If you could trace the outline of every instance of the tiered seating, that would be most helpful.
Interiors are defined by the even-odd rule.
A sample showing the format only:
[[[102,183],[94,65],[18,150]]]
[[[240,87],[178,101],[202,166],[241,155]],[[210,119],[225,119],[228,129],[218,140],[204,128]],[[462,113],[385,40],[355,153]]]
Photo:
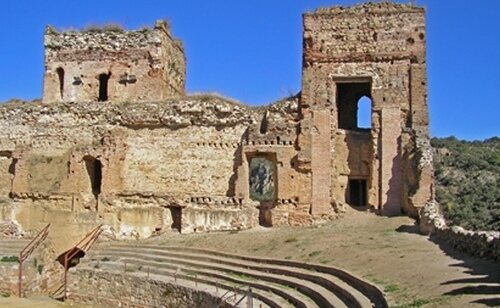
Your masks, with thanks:
[[[146,275],[151,279],[167,281],[206,292],[236,303],[251,287],[255,307],[263,306],[276,307],[388,307],[383,294],[378,288],[342,270],[326,266],[293,261],[243,256],[193,248],[179,247],[169,247],[150,245],[136,245],[120,243],[102,244],[96,247],[79,268],[87,270],[106,271],[142,277]]]

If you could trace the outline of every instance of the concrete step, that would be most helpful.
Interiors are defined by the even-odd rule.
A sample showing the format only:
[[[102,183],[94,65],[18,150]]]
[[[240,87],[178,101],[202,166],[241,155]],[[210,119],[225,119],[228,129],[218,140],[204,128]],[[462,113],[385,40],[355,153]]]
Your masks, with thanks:
[[[336,294],[348,307],[371,307],[372,304],[369,298],[339,278],[332,275],[293,267],[276,265],[271,266],[252,261],[248,261],[231,257],[214,256],[193,252],[172,252],[166,249],[158,248],[152,248],[148,246],[140,248],[142,253],[183,258],[217,263],[232,266],[242,267],[248,269],[281,275],[289,276],[313,282],[322,286]],[[137,252],[137,248],[123,247],[116,247],[110,246],[107,251],[113,251],[117,249],[128,252]]]
[[[225,265],[215,262],[198,261],[186,256],[179,255],[174,257],[170,256],[160,255],[162,252],[157,251],[156,254],[146,253],[139,253],[132,251],[124,251],[124,249],[115,249],[111,248],[106,252],[108,256],[112,256],[127,262],[138,262],[141,264],[149,264],[152,266],[160,267],[165,264],[181,266],[192,271],[205,271],[210,270],[213,274],[217,273],[222,274],[222,277],[229,276],[234,276],[247,277],[250,279],[254,279],[262,283],[271,284],[282,285],[290,291],[294,289],[303,294],[302,299],[305,300],[308,307],[313,307],[317,306],[324,307],[347,307],[336,295],[325,288],[313,282],[294,277],[283,275],[272,274],[261,271],[248,269],[238,265],[234,266]]]
[[[123,275],[122,274],[139,277],[148,277],[153,280],[158,281],[162,281],[176,284],[187,288],[199,290],[213,295],[214,296],[222,298],[230,304],[234,304],[245,295],[247,290],[240,285],[235,284],[233,285],[224,284],[223,282],[211,279],[207,279],[202,276],[196,276],[180,273],[175,270],[171,270],[152,268],[149,273],[144,270],[144,266],[139,269],[136,265],[128,264],[127,269],[124,274],[124,267],[122,263],[112,261],[99,263],[99,269],[94,268],[95,260],[82,266],[77,270],[89,270],[109,273]],[[274,308],[283,307],[293,307],[279,299],[273,298],[272,294],[258,290],[252,290],[253,302],[256,307],[270,307]],[[246,307],[246,299],[245,299],[236,307]]]
[[[19,254],[26,245],[28,245],[31,240],[32,239],[7,239],[4,238],[0,239],[0,256],[19,256]]]
[[[238,255],[211,250],[187,247],[171,247],[148,245],[133,245],[133,247],[152,247],[176,251],[196,252],[221,257],[229,257],[244,260],[257,262],[262,264],[266,264],[274,266],[280,265],[303,269],[319,273],[328,274],[337,277],[360,292],[370,300],[372,307],[389,307],[382,291],[374,285],[361,279],[346,271],[335,267],[309,263],[298,261],[278,259],[258,257]],[[114,243],[114,246],[120,246],[121,244]]]
[[[112,262],[121,264],[123,270],[124,266],[124,262],[127,262],[127,267],[132,266],[136,268],[140,267],[142,271],[147,271],[169,275],[182,274],[191,277],[205,277],[214,283],[212,284],[228,285],[232,287],[236,285],[245,285],[253,288],[255,292],[259,293],[266,292],[265,296],[273,300],[274,302],[279,304],[278,307],[318,307],[309,298],[301,294],[290,288],[285,288],[281,285],[257,280],[250,277],[236,274],[229,275],[216,270],[202,269],[176,264],[146,260],[141,256],[138,258],[121,258],[107,254],[107,256]],[[101,262],[99,266],[106,267],[108,262]]]
[[[248,276],[262,284],[272,284],[276,287],[288,289],[299,288],[300,284],[288,281],[284,285],[272,280],[292,277],[301,281],[309,281],[310,285],[319,286],[328,293],[322,294],[307,286],[302,286],[302,294],[295,292],[294,299],[287,299],[296,306],[312,307],[317,306],[331,306],[329,302],[334,302],[333,306],[348,307],[387,307],[387,303],[381,290],[368,282],[364,281],[345,271],[334,267],[295,261],[256,257],[238,255],[203,249],[187,247],[169,247],[149,244],[135,243],[125,243],[107,242],[95,246],[93,251],[104,257],[112,252],[117,258],[122,257],[150,262],[154,266],[166,267],[165,262],[170,262],[174,264],[171,269],[176,266],[189,269],[191,271],[217,279],[228,279],[227,271],[232,275]],[[336,299],[327,299],[329,293],[333,294]],[[252,278],[252,271],[256,272],[257,276]],[[312,298],[317,302],[312,302],[308,297]],[[127,251],[128,255],[120,254]],[[266,277],[267,281],[258,275]]]

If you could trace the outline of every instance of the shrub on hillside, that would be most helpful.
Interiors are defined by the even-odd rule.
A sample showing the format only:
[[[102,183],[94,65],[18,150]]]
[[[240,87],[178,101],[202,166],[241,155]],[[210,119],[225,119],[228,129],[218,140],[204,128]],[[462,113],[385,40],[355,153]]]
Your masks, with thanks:
[[[452,137],[446,138],[432,138],[431,143],[434,148],[434,164],[436,180],[436,199],[442,205],[446,219],[453,225],[459,225],[470,230],[495,230],[500,231],[500,138],[496,137],[481,141],[462,141]]]

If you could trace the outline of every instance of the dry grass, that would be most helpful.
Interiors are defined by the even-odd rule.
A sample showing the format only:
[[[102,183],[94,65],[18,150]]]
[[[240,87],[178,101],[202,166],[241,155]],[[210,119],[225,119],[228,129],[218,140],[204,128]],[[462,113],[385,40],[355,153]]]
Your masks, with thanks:
[[[380,217],[369,213],[352,211],[347,213],[345,218],[319,226],[303,227],[257,228],[245,231],[179,235],[172,234],[152,240],[166,245],[196,247],[222,251],[239,254],[307,261],[340,267],[376,284],[385,291],[391,304],[398,307],[436,307],[471,306],[473,300],[484,298],[485,294],[466,294],[451,296],[445,294],[464,287],[465,283],[449,283],[464,278],[474,278],[469,272],[498,272],[497,276],[500,276],[497,266],[490,262],[471,259],[459,260],[449,255],[426,237],[419,235],[412,219],[405,217]],[[499,277],[493,276],[489,278],[498,282]]]

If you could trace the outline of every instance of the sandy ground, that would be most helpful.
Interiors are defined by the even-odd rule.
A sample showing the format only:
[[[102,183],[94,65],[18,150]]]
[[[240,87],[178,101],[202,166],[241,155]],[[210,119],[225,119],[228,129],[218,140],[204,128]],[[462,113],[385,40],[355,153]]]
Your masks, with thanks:
[[[250,230],[235,232],[223,232],[181,235],[170,233],[146,241],[164,245],[199,247],[235,253],[306,261],[340,267],[376,284],[386,291],[390,305],[394,307],[483,307],[500,306],[500,264],[473,258],[454,251],[445,245],[418,234],[418,228],[412,219],[405,217],[382,217],[366,212],[360,212],[350,209],[344,218],[318,226],[306,227],[257,228]],[[28,299],[0,298],[0,307],[69,307],[69,305],[42,297]]]
[[[20,299],[16,297],[0,297],[0,307],[11,308],[66,308],[70,307],[79,308],[89,307],[90,306],[76,305],[71,305],[54,300],[47,297],[32,297],[27,299],[25,298]]]
[[[418,234],[418,228],[412,219],[405,217],[382,217],[366,212],[358,212],[350,208],[345,218],[319,226],[295,228],[290,227],[274,228],[259,228],[244,231],[181,235],[167,235],[149,241],[170,245],[199,247],[249,255],[255,255],[306,261],[337,266],[379,285],[387,294],[391,305],[397,307],[476,307],[500,305],[500,264],[472,258],[454,251],[445,245]]]

